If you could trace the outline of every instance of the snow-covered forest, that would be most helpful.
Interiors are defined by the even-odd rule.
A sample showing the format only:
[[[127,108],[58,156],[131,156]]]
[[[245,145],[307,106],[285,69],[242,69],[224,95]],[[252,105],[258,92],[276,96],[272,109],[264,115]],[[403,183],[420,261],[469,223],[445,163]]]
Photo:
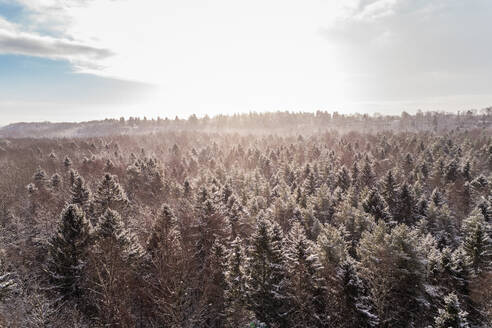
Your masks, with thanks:
[[[17,125],[2,128],[0,144],[0,327],[168,327],[172,328],[303,327],[492,327],[492,156],[491,109],[458,114],[422,113],[397,116],[335,115],[328,113],[277,113],[181,119],[122,119],[88,123]]]

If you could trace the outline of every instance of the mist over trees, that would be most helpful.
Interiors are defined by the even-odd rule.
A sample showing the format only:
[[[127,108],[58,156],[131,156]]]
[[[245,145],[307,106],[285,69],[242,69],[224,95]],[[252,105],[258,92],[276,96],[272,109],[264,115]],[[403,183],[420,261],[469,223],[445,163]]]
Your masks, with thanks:
[[[335,113],[270,113],[169,120],[129,119],[60,124],[47,123],[12,125],[0,130],[0,241],[0,327],[298,327],[492,327],[492,157],[491,110],[477,112],[403,114],[399,116],[342,115]]]

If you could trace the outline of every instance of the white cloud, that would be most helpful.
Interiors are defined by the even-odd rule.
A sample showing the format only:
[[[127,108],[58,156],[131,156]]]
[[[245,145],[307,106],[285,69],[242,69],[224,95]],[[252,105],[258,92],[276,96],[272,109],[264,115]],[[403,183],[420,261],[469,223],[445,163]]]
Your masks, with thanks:
[[[203,0],[16,0],[26,8],[27,16],[15,31],[0,20],[0,48],[13,52],[70,60],[77,71],[121,79],[148,82],[159,86],[160,92],[141,108],[153,108],[145,114],[168,112],[178,114],[231,112],[254,110],[303,110],[356,108],[361,111],[368,102],[374,109],[378,103],[435,104],[429,97],[439,97],[439,104],[449,95],[450,104],[457,104],[456,95],[492,94],[489,83],[492,72],[490,23],[492,6],[488,0],[461,1],[457,0],[359,0],[329,1],[309,0],[301,3],[296,0],[249,1]]]
[[[487,33],[492,16],[492,4],[486,0],[463,1],[453,0],[375,0],[352,3],[339,20],[324,32],[328,41],[334,44],[339,54],[345,58],[350,84],[358,86],[352,97],[362,100],[391,99],[415,99],[432,96],[442,97],[447,96],[482,94],[492,94],[490,79],[492,72],[492,35]]]
[[[20,26],[12,23],[1,17],[0,18],[0,54],[12,54],[34,56],[55,59],[62,59],[70,61],[72,64],[83,69],[92,69],[97,68],[100,61],[112,56],[112,52],[108,49],[92,46],[87,43],[79,42],[65,38],[58,38],[50,36],[44,36],[37,33],[23,31]]]

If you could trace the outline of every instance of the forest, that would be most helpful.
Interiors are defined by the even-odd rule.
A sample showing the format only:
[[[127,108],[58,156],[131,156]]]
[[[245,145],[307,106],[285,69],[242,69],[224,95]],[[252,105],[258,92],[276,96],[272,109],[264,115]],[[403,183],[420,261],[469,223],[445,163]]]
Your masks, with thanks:
[[[92,131],[88,123],[61,125],[47,124],[26,132],[32,125],[10,126],[1,130],[0,147],[0,327],[128,327],[201,328],[402,327],[425,328],[492,327],[492,118],[490,108],[480,113],[418,113],[392,117],[348,116],[325,113],[279,113],[164,120],[121,119],[98,122],[113,126]],[[63,133],[47,132],[47,126],[65,129]]]

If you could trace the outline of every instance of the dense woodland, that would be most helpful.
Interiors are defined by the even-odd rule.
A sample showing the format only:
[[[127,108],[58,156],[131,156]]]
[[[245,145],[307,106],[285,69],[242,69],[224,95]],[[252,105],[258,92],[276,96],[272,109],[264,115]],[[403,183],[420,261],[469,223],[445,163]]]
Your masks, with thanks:
[[[0,137],[7,138],[46,137],[57,138],[106,136],[123,135],[137,135],[172,131],[177,132],[183,131],[220,133],[263,134],[299,134],[308,135],[334,129],[341,133],[356,131],[367,133],[376,133],[380,131],[402,131],[411,132],[432,131],[440,133],[455,129],[490,129],[492,122],[492,107],[476,110],[470,110],[453,113],[430,111],[426,112],[418,111],[413,115],[403,111],[401,115],[359,114],[342,114],[338,112],[317,111],[313,113],[309,112],[266,112],[262,113],[252,112],[245,114],[206,116],[200,118],[192,114],[188,119],[172,118],[122,117],[118,119],[109,119],[77,123],[53,123],[49,122],[31,123],[15,123],[0,128]]]
[[[270,327],[492,327],[492,134],[490,128],[490,111],[479,114],[405,115],[399,118],[371,117],[366,120],[395,121],[397,125],[354,129],[339,122],[337,130],[307,121],[303,117],[323,118],[322,114],[271,114],[269,121],[258,115],[256,125],[264,127],[263,133],[233,132],[231,126],[208,131],[198,128],[204,119],[181,120],[185,127],[135,135],[113,135],[81,138],[0,139],[0,327]],[[268,133],[268,123],[287,119],[300,122],[290,133]],[[327,120],[341,119],[325,112]],[[113,124],[129,125],[124,119]]]

